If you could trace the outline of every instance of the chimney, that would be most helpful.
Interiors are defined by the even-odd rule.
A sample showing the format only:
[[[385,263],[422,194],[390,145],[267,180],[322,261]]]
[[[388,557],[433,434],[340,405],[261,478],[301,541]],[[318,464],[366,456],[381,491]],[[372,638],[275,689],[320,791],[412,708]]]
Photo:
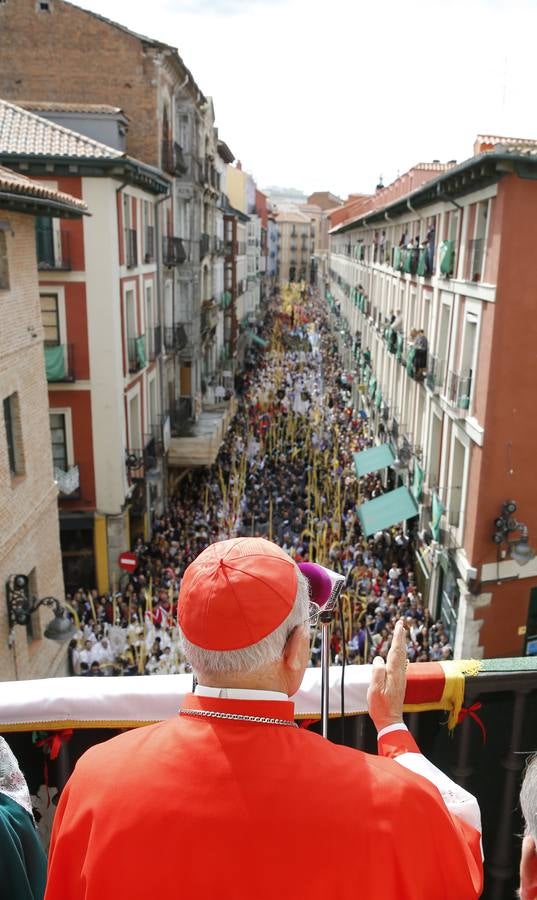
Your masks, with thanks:
[[[237,160],[236,163],[236,169],[242,171],[242,164],[240,160]]]

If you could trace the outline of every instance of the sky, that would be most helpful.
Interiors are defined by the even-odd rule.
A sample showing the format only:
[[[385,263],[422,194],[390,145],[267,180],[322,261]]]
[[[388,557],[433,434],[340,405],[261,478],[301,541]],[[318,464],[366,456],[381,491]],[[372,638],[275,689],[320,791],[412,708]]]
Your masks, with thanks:
[[[203,93],[213,98],[219,134],[261,188],[273,185],[298,188],[308,194],[317,190],[329,190],[344,198],[350,193],[372,193],[381,175],[385,185],[418,162],[462,160],[471,156],[476,134],[537,138],[536,63],[537,0],[347,0],[150,0],[83,0],[76,4],[99,13],[134,30],[177,47]]]

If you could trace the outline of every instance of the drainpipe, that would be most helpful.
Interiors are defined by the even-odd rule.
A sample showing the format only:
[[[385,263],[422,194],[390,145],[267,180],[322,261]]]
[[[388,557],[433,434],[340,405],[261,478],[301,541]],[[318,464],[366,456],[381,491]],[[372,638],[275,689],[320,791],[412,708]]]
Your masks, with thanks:
[[[159,223],[159,206],[171,196],[168,192],[154,203],[155,217],[155,232],[157,268],[157,277],[156,281],[157,289],[157,304],[159,312],[159,318],[161,325],[161,344],[158,357],[159,363],[158,367],[159,377],[159,395],[161,414],[161,421],[163,426],[162,414],[165,404],[164,375],[164,364],[162,352],[162,344],[163,340],[162,329],[165,328],[164,301],[162,287],[162,250]],[[167,457],[163,453],[162,476],[162,494],[164,507],[166,507],[168,502],[168,474]],[[175,278],[173,300],[175,293]]]

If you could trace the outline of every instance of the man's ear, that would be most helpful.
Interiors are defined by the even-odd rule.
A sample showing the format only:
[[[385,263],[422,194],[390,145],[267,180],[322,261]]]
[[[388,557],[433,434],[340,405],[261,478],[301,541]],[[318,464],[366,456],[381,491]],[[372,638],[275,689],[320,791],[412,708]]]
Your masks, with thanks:
[[[286,642],[283,655],[285,665],[293,672],[299,671],[303,667],[304,643],[305,638],[303,626],[296,626],[289,635]]]

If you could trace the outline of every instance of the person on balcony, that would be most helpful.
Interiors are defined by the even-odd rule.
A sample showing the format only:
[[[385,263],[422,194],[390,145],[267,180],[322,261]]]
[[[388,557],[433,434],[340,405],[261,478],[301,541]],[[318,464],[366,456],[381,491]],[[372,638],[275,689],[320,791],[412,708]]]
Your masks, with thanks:
[[[427,372],[427,362],[428,342],[423,329],[419,329],[415,334],[414,341],[415,352],[414,359],[414,377],[418,380],[422,381]]]
[[[334,892],[334,859],[353,860],[357,846],[366,858],[382,858],[382,875],[376,866],[363,866],[357,874],[344,868],[336,886],[339,900],[378,896],[386,900],[472,900],[480,895],[482,884],[479,811],[475,800],[422,757],[401,716],[406,683],[405,631],[402,621],[396,625],[386,663],[380,657],[374,663],[369,691],[369,712],[378,732],[379,757],[332,743],[295,725],[292,698],[300,686],[309,660],[311,608],[308,583],[291,558],[270,541],[248,537],[215,542],[200,553],[186,570],[180,588],[178,617],[185,651],[199,681],[194,693],[186,696],[178,716],[159,724],[134,730],[93,747],[79,761],[59,801],[52,835],[47,900],[102,900],[188,897],[271,900],[277,895],[322,900]],[[132,853],[145,844],[158,846],[158,865],[139,866]],[[416,847],[420,847],[420,866],[414,864]]]

